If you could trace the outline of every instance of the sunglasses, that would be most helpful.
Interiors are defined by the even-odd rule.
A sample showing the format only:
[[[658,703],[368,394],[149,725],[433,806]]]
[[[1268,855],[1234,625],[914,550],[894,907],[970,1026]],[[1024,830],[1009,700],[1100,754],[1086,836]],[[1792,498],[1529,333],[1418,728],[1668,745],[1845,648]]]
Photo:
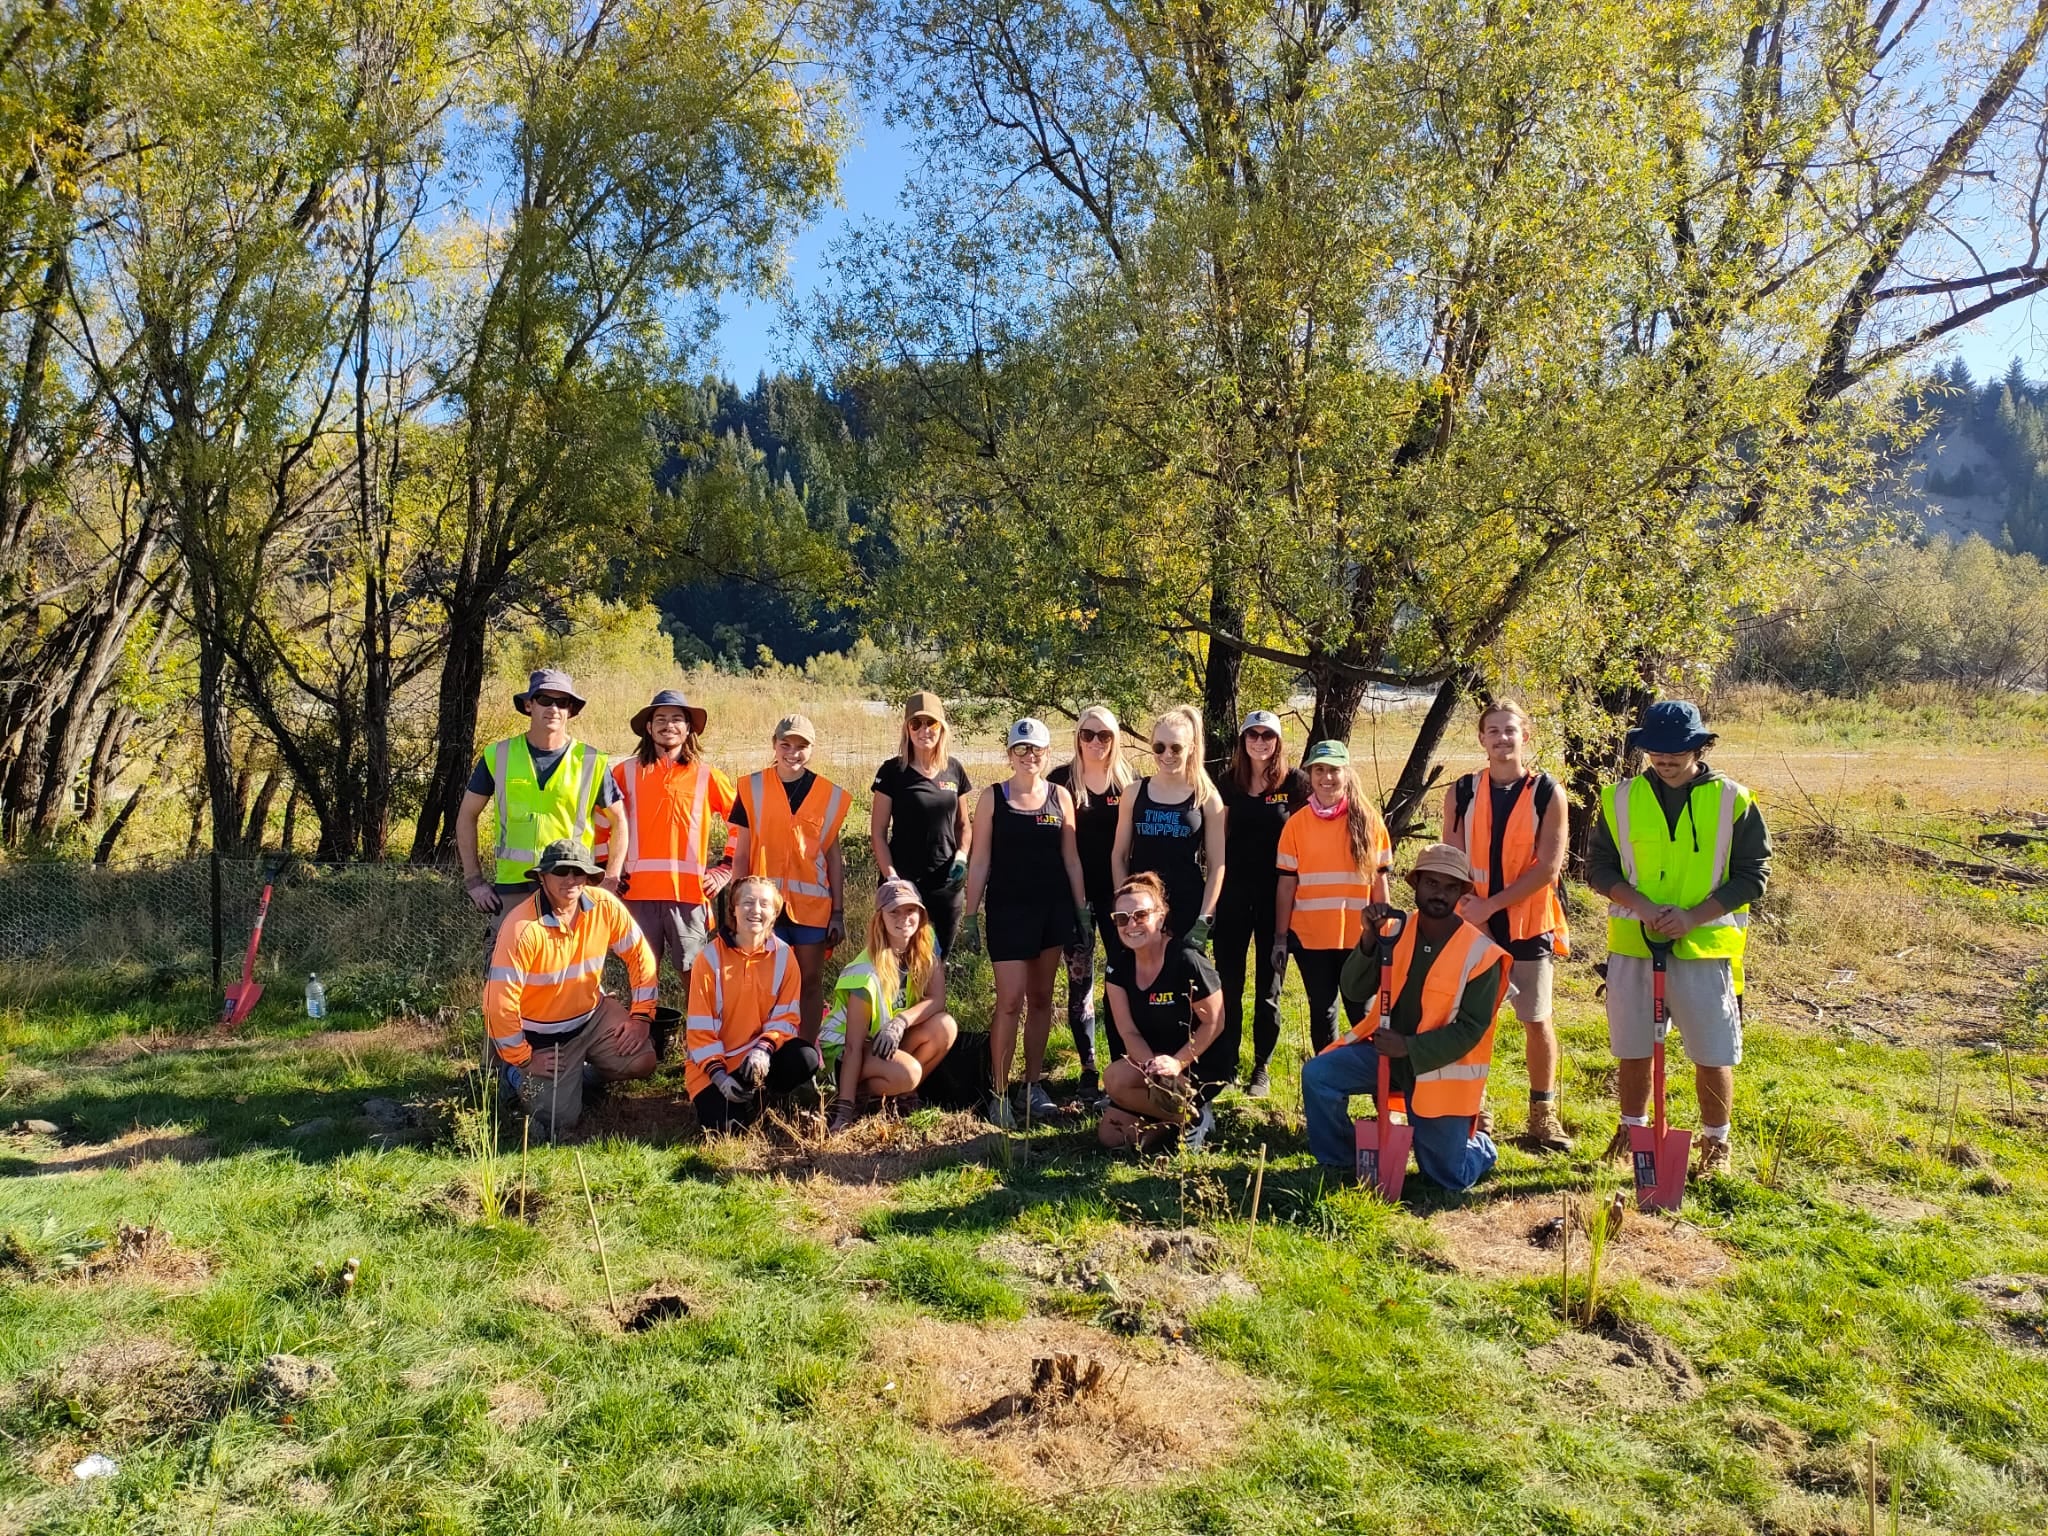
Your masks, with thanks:
[[[935,728],[941,723],[934,718],[927,716],[919,716],[912,719],[909,723],[911,731],[919,731]]]
[[[1087,728],[1083,727],[1078,732],[1079,739],[1084,743],[1108,742],[1114,739],[1115,734],[1112,730]]]
[[[1277,732],[1264,728],[1254,728],[1243,733],[1248,740],[1269,741],[1275,741],[1279,739]]]
[[[1188,749],[1185,744],[1175,743],[1167,743],[1154,741],[1151,750],[1155,756],[1175,756],[1184,755]]]
[[[1047,749],[1035,743],[1018,742],[1011,745],[1009,749],[1012,753],[1021,753],[1033,755],[1043,754]]]
[[[1117,928],[1125,928],[1149,920],[1157,915],[1157,909],[1149,907],[1135,911],[1116,911],[1111,914],[1112,921]]]
[[[573,707],[573,701],[563,697],[549,694],[535,694],[530,701],[530,705],[552,708],[569,709]]]

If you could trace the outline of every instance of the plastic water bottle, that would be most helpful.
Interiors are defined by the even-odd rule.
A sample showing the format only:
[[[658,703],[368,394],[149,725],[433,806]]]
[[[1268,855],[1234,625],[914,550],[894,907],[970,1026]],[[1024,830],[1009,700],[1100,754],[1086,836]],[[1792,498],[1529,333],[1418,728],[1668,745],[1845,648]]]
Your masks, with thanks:
[[[326,1017],[326,996],[324,987],[317,974],[313,973],[310,977],[305,989],[305,1008],[307,1017],[318,1020]]]

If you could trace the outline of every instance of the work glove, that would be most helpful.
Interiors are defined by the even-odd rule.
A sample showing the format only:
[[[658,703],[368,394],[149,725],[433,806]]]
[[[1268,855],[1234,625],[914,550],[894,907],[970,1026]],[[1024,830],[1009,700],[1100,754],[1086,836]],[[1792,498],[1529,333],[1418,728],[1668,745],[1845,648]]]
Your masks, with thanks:
[[[712,1069],[712,1084],[728,1102],[737,1103],[751,1097],[751,1091],[721,1067]]]
[[[484,914],[496,914],[501,909],[501,901],[494,887],[489,881],[479,875],[465,881],[465,890],[473,905]]]
[[[525,1074],[516,1066],[508,1064],[504,1068],[503,1077],[506,1084],[515,1096],[523,1100],[525,1094],[527,1079]]]
[[[957,853],[949,866],[946,884],[948,889],[955,889],[963,886],[967,877],[969,859],[965,853]]]
[[[1213,918],[1207,914],[1198,916],[1188,931],[1186,943],[1206,953],[1213,928]]]
[[[982,945],[979,914],[970,913],[964,919],[960,927],[956,946],[960,952],[969,954],[981,952]]]
[[[845,940],[846,934],[845,918],[843,912],[834,911],[829,919],[826,931],[825,943],[828,949],[834,949]]]
[[[868,1053],[876,1059],[887,1060],[893,1057],[899,1047],[906,1029],[905,1016],[900,1014],[892,1018],[879,1030],[874,1033],[868,1044]]]
[[[1077,948],[1092,949],[1094,938],[1094,921],[1091,903],[1083,901],[1076,905],[1076,917],[1078,932],[1076,944]]]
[[[733,869],[730,862],[722,862],[712,866],[704,872],[701,882],[704,899],[708,902],[729,884],[733,876]]]
[[[1289,955],[1288,945],[1285,937],[1275,941],[1270,952],[1270,960],[1276,977],[1284,973]]]
[[[759,1089],[766,1081],[770,1066],[770,1052],[764,1044],[749,1051],[734,1074],[743,1084],[749,1092]]]

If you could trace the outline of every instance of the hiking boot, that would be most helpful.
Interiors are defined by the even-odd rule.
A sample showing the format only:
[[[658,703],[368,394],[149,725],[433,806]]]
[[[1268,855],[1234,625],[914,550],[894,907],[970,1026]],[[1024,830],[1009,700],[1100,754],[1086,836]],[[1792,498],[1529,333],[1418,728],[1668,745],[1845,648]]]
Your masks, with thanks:
[[[1271,1088],[1268,1067],[1263,1063],[1259,1063],[1255,1068],[1245,1086],[1246,1097],[1253,1099],[1266,1099],[1270,1094]]]
[[[859,1118],[859,1107],[855,1101],[841,1098],[834,1101],[827,1124],[826,1131],[827,1135],[838,1135],[852,1128]]]
[[[1714,1175],[1724,1175],[1732,1172],[1732,1150],[1730,1138],[1716,1138],[1702,1136],[1691,1176],[1696,1179]]]
[[[993,1093],[983,1110],[983,1118],[1001,1130],[1008,1131],[1015,1129],[1017,1120],[1006,1094],[999,1091]]]
[[[894,1096],[886,1101],[899,1118],[906,1118],[919,1112],[922,1108],[921,1096],[916,1090]]]
[[[1201,1152],[1204,1148],[1208,1137],[1215,1128],[1216,1122],[1211,1105],[1205,1102],[1201,1107],[1200,1115],[1194,1124],[1184,1129],[1181,1135],[1181,1149],[1186,1152]]]
[[[1076,1100],[1083,1104],[1092,1104],[1101,1094],[1100,1074],[1093,1065],[1086,1065],[1082,1069],[1076,1091]]]
[[[1030,1083],[1026,1090],[1029,1122],[1036,1124],[1048,1123],[1060,1117],[1062,1113],[1061,1108],[1051,1096],[1041,1079]]]
[[[1531,1149],[1545,1153],[1570,1153],[1573,1144],[1561,1125],[1555,1100],[1531,1101],[1529,1106],[1528,1126],[1522,1141]]]
[[[1611,1163],[1626,1163],[1632,1159],[1632,1148],[1629,1125],[1619,1125],[1601,1155],[1602,1160]]]

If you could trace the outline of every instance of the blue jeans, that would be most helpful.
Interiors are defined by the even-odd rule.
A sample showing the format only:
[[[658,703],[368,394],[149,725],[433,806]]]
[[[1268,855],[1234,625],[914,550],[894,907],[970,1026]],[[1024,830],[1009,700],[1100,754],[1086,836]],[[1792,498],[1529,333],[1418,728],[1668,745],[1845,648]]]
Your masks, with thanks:
[[[1356,1145],[1349,1100],[1356,1095],[1371,1096],[1377,1088],[1378,1054],[1368,1043],[1355,1042],[1307,1059],[1302,1068],[1302,1096],[1311,1151],[1320,1165],[1350,1174],[1356,1165]],[[1466,1116],[1410,1117],[1414,1151],[1419,1172],[1453,1194],[1469,1189],[1493,1167],[1498,1155],[1493,1139],[1475,1130],[1473,1118]]]

